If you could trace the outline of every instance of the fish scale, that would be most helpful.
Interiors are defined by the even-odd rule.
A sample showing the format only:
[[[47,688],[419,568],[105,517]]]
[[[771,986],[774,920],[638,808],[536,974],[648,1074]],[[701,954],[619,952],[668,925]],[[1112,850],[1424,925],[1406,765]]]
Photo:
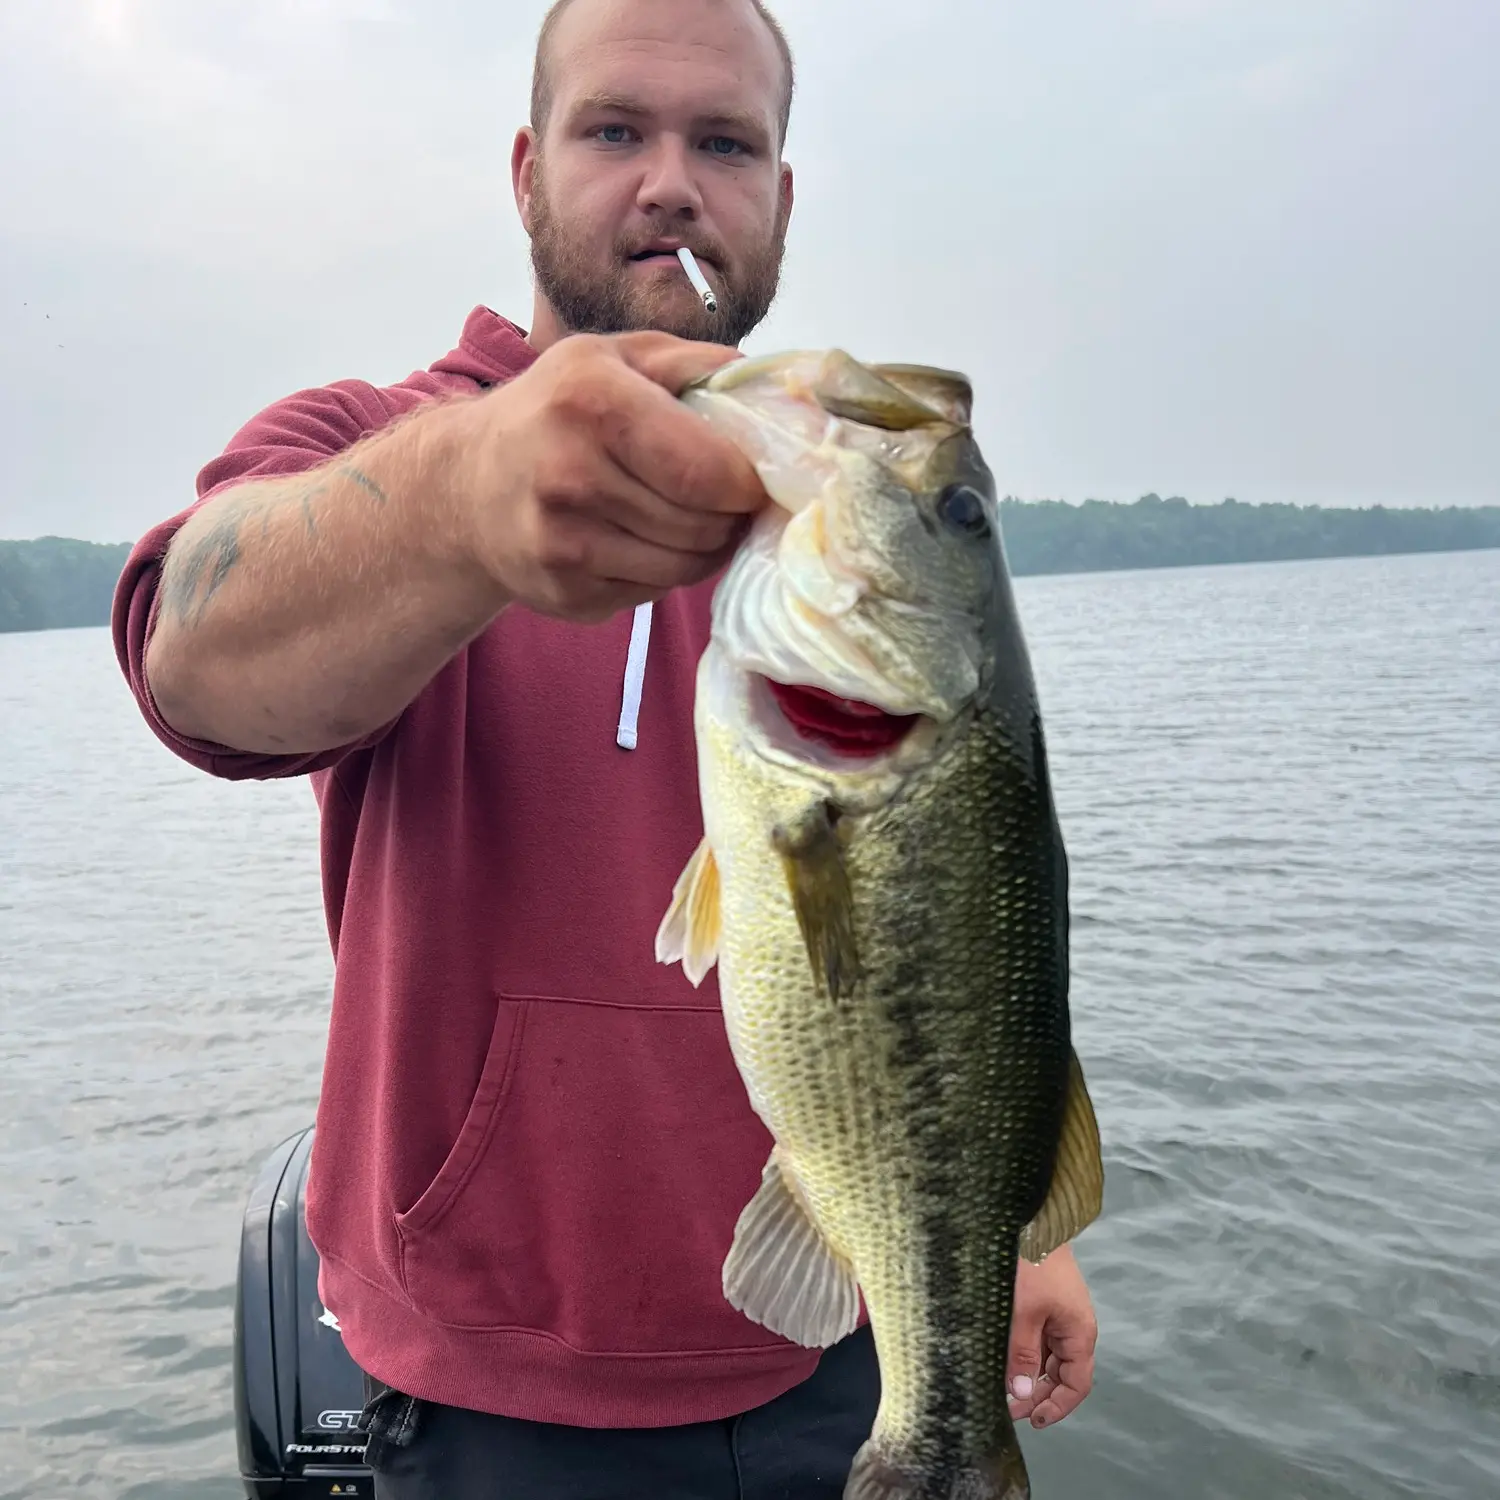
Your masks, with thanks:
[[[861,1294],[874,1332],[883,1389],[875,1425],[849,1476],[848,1500],[1022,1500],[1031,1493],[1005,1396],[1005,1369],[1018,1255],[1039,1257],[1097,1215],[1102,1189],[1097,1133],[1069,1035],[1066,859],[1051,794],[1040,711],[993,521],[994,488],[970,433],[962,378],[908,367],[863,367],[838,352],[742,362],[687,399],[744,447],[784,512],[759,522],[719,586],[710,645],[699,667],[695,715],[705,836],[662,924],[657,955],[681,962],[695,981],[716,962],[727,1035],[751,1102],[777,1143],[761,1187],[741,1218],[725,1270],[726,1296],[763,1325],[815,1347],[851,1332]],[[848,697],[851,671],[866,674],[863,722],[875,711],[913,723],[882,755],[840,756],[839,735],[789,721],[765,679]],[[823,508],[814,525],[788,523],[808,507]]]

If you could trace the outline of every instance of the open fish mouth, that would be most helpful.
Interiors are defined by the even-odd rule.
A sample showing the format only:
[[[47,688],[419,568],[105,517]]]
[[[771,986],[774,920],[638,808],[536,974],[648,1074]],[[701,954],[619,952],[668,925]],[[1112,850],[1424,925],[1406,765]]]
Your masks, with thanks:
[[[931,757],[946,732],[943,723],[922,712],[895,712],[804,681],[788,682],[733,661],[719,644],[711,645],[701,669],[700,684],[707,712],[724,730],[739,739],[747,752],[797,775],[867,784],[864,794],[847,793],[857,801],[868,795],[878,803],[900,777],[916,770]]]
[[[829,568],[807,548],[789,549],[784,542],[797,523],[773,507],[758,520],[717,589],[713,604],[713,636],[734,669],[761,684],[755,721],[761,729],[785,728],[795,741],[869,756],[896,747],[922,719],[950,720],[973,695],[978,683],[978,665],[963,627],[918,608],[872,597],[857,575],[839,566]],[[822,568],[817,589],[808,585],[809,562]]]
[[[713,648],[708,655],[713,713],[748,737],[745,744],[789,770],[841,776],[885,776],[915,769],[933,750],[942,731],[972,700],[978,669],[962,649],[935,681],[931,666],[950,654],[898,650],[864,618],[866,611],[882,607],[874,600],[834,617],[813,609],[789,587],[779,561],[779,520],[765,521],[745,544],[715,596]],[[941,631],[949,642],[963,639],[958,633]],[[921,622],[914,613],[907,622],[920,632]]]
[[[782,718],[796,735],[843,758],[855,760],[873,759],[899,748],[923,717],[916,714],[894,714],[872,704],[855,701],[813,686],[784,684],[762,676],[765,692]]]

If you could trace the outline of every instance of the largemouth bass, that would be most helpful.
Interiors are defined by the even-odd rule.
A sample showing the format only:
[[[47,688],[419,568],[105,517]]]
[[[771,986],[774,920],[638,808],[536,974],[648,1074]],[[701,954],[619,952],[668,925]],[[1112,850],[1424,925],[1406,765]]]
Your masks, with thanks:
[[[825,1347],[855,1331],[864,1299],[878,1352],[882,1393],[874,1428],[852,1464],[845,1500],[1026,1500],[1030,1485],[1006,1401],[1005,1372],[1018,1255],[1037,1261],[1096,1217],[1103,1192],[1097,1125],[1069,1034],[1067,862],[1051,793],[1041,715],[998,531],[994,483],[970,427],[972,391],[963,376],[916,366],[865,366],[837,351],[740,360],[687,389],[682,399],[744,449],[776,504],[759,518],[715,591],[711,640],[697,671],[695,720],[705,838],[678,882],[656,941],[659,960],[680,963],[696,985],[716,962],[728,1036],[752,1104],[776,1141],[759,1188],[741,1215],[722,1275],[726,1298],[753,1320],[807,1347]]]

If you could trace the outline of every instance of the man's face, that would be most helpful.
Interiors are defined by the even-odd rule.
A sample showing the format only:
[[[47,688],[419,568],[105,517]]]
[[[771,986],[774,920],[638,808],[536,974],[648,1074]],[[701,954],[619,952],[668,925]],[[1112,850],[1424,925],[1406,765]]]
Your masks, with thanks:
[[[576,0],[556,29],[550,55],[553,101],[542,140],[517,141],[516,188],[539,288],[566,331],[608,333],[647,328],[735,346],[764,318],[776,293],[791,201],[791,174],[781,161],[777,133],[783,85],[782,63],[774,41],[749,5],[727,0]],[[708,314],[673,252],[681,244],[693,251],[718,297],[718,313]]]

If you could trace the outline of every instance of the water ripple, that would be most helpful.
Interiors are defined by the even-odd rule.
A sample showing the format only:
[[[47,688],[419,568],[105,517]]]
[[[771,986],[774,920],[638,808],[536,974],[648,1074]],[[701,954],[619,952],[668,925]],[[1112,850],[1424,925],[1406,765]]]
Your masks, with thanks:
[[[1474,1500],[1500,1494],[1500,777],[1493,702],[1500,671],[1500,553],[1021,580],[1018,591],[1042,690],[1073,879],[1076,1030],[1107,1143],[1106,1215],[1078,1244],[1098,1301],[1102,1335],[1097,1391],[1073,1419],[1026,1441],[1038,1497],[1109,1496],[1113,1500]],[[0,1370],[0,1423],[10,1500],[233,1500],[239,1495],[229,1421],[232,1280],[243,1194],[262,1151],[310,1118],[317,1094],[330,967],[320,908],[313,801],[303,785],[217,785],[174,764],[142,727],[119,682],[104,632],[0,636],[0,926],[7,946],[1,976]]]

